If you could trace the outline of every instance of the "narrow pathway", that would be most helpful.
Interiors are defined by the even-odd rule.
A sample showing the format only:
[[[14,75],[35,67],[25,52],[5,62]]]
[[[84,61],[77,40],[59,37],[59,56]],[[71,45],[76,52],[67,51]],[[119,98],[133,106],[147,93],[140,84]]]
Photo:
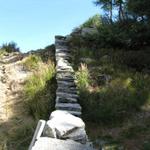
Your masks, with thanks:
[[[6,56],[1,59],[0,66],[0,123],[7,122],[10,118],[12,119],[17,116],[19,117],[19,113],[20,115],[22,111],[23,113],[23,109],[21,106],[20,108],[21,104],[22,98],[20,98],[22,90],[22,85],[24,81],[28,74],[27,72],[23,71],[22,66],[20,63],[21,56],[20,55],[22,54],[11,54],[7,56]],[[19,106],[19,107],[16,106],[20,105]],[[17,108],[19,109],[16,109]]]

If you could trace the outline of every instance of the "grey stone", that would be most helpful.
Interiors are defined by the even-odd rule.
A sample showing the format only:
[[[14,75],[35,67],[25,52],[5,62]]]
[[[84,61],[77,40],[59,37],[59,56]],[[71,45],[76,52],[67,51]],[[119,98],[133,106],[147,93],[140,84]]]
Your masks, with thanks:
[[[72,115],[66,111],[61,111],[59,110],[52,112],[49,122],[48,120],[45,127],[45,135],[47,135],[49,137],[54,137],[55,134],[57,139],[71,139],[75,141],[77,141],[81,143],[86,143],[87,139],[87,136],[85,130],[85,125],[81,118],[77,117],[76,117]]]
[[[56,103],[77,103],[77,99],[75,98],[64,98],[57,96],[56,99]]]
[[[76,94],[70,94],[66,92],[56,92],[56,95],[60,97],[64,97],[73,98],[78,98],[80,97]]]
[[[64,140],[56,139],[45,137],[41,137],[38,141],[37,140],[35,144],[32,149],[33,150],[93,150],[93,148],[88,145],[84,144],[81,144],[76,142],[72,140]]]
[[[75,83],[70,81],[71,82],[67,81],[57,81],[57,84],[62,84],[68,86],[66,85],[71,86],[73,85],[74,87]]]
[[[57,88],[56,92],[58,93],[62,93],[75,94],[77,95],[78,93],[75,87],[73,91],[73,89],[65,88],[66,87],[62,88],[59,88],[61,87]]]
[[[81,106],[77,103],[56,103],[55,107],[57,110],[61,110],[72,111],[81,111]]]

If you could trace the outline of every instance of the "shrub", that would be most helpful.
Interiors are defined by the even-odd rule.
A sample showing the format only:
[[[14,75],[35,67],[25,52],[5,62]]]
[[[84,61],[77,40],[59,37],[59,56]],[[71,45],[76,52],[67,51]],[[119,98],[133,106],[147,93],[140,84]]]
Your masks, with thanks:
[[[80,26],[81,28],[88,27],[96,27],[97,28],[98,27],[102,24],[101,17],[99,14],[94,15],[93,17],[91,17],[85,22]]]
[[[89,81],[89,74],[87,66],[85,64],[81,64],[81,66],[79,68],[78,72],[76,74],[78,86],[80,89],[83,89],[88,87],[90,79]]]
[[[2,49],[3,49],[7,52],[9,53],[14,52],[19,52],[21,50],[16,46],[18,45],[14,42],[10,42],[10,43],[3,44],[1,48]]]
[[[54,105],[55,93],[56,86],[54,78],[55,76],[55,68],[53,63],[49,62],[49,64],[40,66],[38,71],[37,71],[30,77],[28,79],[25,84],[24,92],[25,98],[25,100],[24,98],[28,110],[31,115],[35,118],[41,118],[46,119],[51,111],[52,111]]]
[[[23,65],[26,70],[31,70],[29,71],[33,70],[38,69],[40,61],[41,62],[42,61],[40,56],[32,55],[30,55],[24,60]]]
[[[108,123],[118,122],[122,122],[126,117],[130,117],[133,112],[138,111],[140,110],[143,105],[147,105],[149,102],[150,79],[138,74],[134,74],[131,78],[132,79],[126,78],[112,80],[109,86],[103,87],[91,92],[87,89],[80,89],[80,102],[83,109],[83,114],[86,120],[90,121]]]
[[[0,49],[0,58],[4,56],[6,54],[7,54],[6,50],[4,49]]]
[[[15,125],[17,126],[9,130],[11,131],[8,132],[7,147],[7,148],[3,150],[11,149],[20,150],[24,150],[28,149],[30,143],[32,139],[32,137],[34,133],[36,126],[36,121],[30,120],[30,123],[29,121],[27,122],[23,121],[25,122],[23,122]]]

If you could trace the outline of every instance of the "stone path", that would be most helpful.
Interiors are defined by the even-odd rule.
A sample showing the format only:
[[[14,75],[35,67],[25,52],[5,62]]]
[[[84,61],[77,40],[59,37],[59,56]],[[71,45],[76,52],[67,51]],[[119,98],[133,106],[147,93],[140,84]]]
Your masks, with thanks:
[[[81,116],[81,107],[78,103],[78,98],[77,90],[75,82],[75,76],[74,71],[70,62],[71,62],[71,57],[70,50],[67,45],[67,42],[65,38],[66,37],[56,36],[55,44],[56,50],[56,67],[57,77],[56,75],[57,83],[58,87],[56,93],[56,104],[55,106],[56,110],[63,110],[67,111],[76,116]]]

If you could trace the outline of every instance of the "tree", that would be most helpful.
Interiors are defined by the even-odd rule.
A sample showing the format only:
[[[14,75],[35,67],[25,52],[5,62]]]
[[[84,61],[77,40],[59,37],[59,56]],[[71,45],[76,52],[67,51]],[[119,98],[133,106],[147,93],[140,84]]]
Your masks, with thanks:
[[[149,9],[150,4],[150,0],[128,0],[127,5],[128,9],[133,15],[137,15],[137,16],[142,18],[142,20],[149,20],[150,22],[150,7]]]
[[[117,8],[118,6],[118,11],[119,9],[118,14],[119,21],[121,21],[125,20],[126,16],[125,18],[125,1],[123,0],[114,0],[114,4]]]
[[[109,13],[109,17],[111,24],[113,21],[113,0],[96,0],[95,3],[96,5],[100,5],[105,11]]]
[[[14,42],[9,42],[11,43],[6,43],[2,45],[1,49],[5,49],[4,50],[9,53],[14,52],[19,52],[21,50],[16,46],[18,45]]]

